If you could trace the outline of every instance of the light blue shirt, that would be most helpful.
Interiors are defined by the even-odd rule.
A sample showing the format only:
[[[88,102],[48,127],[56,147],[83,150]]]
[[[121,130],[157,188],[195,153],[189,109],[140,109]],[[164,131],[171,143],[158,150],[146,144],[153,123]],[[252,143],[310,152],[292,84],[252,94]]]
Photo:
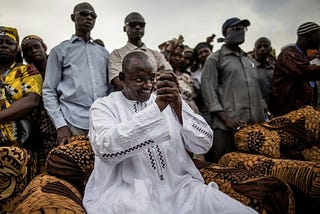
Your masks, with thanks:
[[[66,40],[52,49],[49,55],[46,70],[45,78],[42,91],[43,95],[44,106],[57,129],[68,124],[66,121],[77,128],[85,129],[89,129],[89,110],[92,104],[96,99],[107,95],[109,90],[108,77],[108,69],[109,52],[104,48],[96,44],[91,40],[86,42],[80,37],[73,35],[70,40]]]

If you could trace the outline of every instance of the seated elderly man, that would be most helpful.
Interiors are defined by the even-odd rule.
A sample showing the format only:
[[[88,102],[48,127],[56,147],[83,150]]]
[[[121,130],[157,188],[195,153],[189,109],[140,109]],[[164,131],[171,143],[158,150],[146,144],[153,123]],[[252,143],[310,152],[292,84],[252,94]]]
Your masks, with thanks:
[[[220,191],[215,183],[204,184],[204,181],[187,152],[188,151],[198,154],[207,152],[212,144],[213,132],[202,117],[194,113],[191,109],[180,97],[176,76],[172,73],[166,73],[156,74],[156,70],[149,61],[149,57],[142,51],[133,51],[125,56],[123,62],[123,70],[118,76],[124,82],[123,91],[113,92],[107,97],[96,99],[90,110],[90,121],[89,136],[95,155],[95,163],[93,171],[86,186],[83,203],[87,213],[163,213],[168,214],[173,213],[177,214],[182,213],[257,213],[252,209],[247,207]]]

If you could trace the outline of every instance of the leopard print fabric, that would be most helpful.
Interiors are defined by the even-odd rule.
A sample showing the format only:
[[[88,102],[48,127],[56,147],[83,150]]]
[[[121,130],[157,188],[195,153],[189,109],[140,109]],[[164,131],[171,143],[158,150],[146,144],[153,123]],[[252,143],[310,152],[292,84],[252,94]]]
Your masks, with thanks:
[[[86,136],[73,136],[69,144],[56,147],[50,151],[46,164],[46,169],[49,174],[66,180],[70,182],[76,186],[81,193],[83,193],[85,185],[93,169],[94,161],[94,154],[89,141]]]
[[[17,214],[35,213],[52,214],[68,213],[79,214],[84,214],[86,213],[82,205],[82,197],[76,188],[66,181],[53,176],[48,175],[44,173],[34,178],[23,192],[19,201],[19,205],[15,208],[14,213]]]
[[[309,106],[305,107],[282,116],[276,117],[269,121],[261,124],[248,125],[239,131],[235,133],[235,144],[237,150],[248,153],[265,155],[272,158],[283,158],[301,160],[319,160],[320,152],[320,144],[319,140],[320,128],[320,112]]]
[[[235,145],[237,150],[254,154],[260,154],[276,158],[280,158],[281,155],[280,150],[280,145],[281,139],[275,130],[270,130],[262,125],[258,124],[253,124],[255,125],[250,125],[245,127],[239,131],[235,133]]]
[[[301,152],[304,158],[308,161],[313,161],[320,162],[320,147],[318,146],[313,146],[310,148],[304,148],[302,152]]]
[[[233,198],[254,209],[259,213],[277,214],[282,213],[293,214],[295,211],[295,206],[293,193],[288,185],[288,184],[277,178],[272,176],[265,176],[242,169],[238,169],[234,167],[224,167],[217,164],[213,164],[200,170],[206,184],[208,184],[213,181],[218,185],[220,190]]]
[[[219,160],[219,164],[226,166],[239,168],[248,170],[254,173],[258,173],[264,175],[271,175],[283,180],[292,185],[298,188],[308,196],[312,198],[319,199],[320,197],[320,162],[313,162],[296,160],[284,159],[274,159],[261,155],[256,155],[244,153],[236,152],[232,152],[225,155]]]
[[[215,168],[209,163],[198,160],[193,160],[199,170],[207,183],[212,181],[217,182],[222,191],[239,201],[263,213],[266,211],[269,213],[277,213],[273,210],[283,210],[283,213],[293,213],[290,211],[294,210],[294,205],[291,193],[285,183],[274,177],[260,176],[245,170],[235,169],[237,168],[223,167]],[[94,156],[90,143],[86,137],[82,136],[74,136],[70,144],[54,148],[50,153],[47,162],[47,172],[50,174],[63,179],[75,185],[81,194],[83,194],[84,187],[93,168]],[[282,203],[274,203],[278,202]]]
[[[42,105],[38,107],[36,118],[37,116],[37,121],[40,132],[40,137],[42,141],[40,146],[39,147],[39,166],[41,167],[41,171],[43,171],[42,168],[45,168],[45,165],[47,157],[49,153],[54,147],[58,146],[58,142],[56,140],[56,130],[46,111]]]
[[[18,199],[25,188],[27,184],[28,178],[28,166],[29,158],[27,150],[17,147],[0,147],[0,213],[11,213],[18,203]]]

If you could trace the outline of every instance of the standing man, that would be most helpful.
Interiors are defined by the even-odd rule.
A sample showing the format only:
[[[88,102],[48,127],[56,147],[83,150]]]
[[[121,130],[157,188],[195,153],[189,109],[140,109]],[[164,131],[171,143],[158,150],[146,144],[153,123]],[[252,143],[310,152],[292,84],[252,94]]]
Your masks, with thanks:
[[[293,110],[296,110],[305,105],[316,105],[317,90],[315,86],[315,81],[320,79],[320,66],[311,64],[307,58],[307,50],[311,49],[319,49],[320,43],[320,26],[313,22],[306,22],[298,27],[297,32],[298,39],[295,45],[289,46],[282,50],[277,59],[276,62],[272,83],[272,108],[271,110],[275,116],[286,114]]]
[[[71,18],[75,25],[75,33],[70,39],[63,42],[52,49],[49,55],[45,78],[43,88],[43,95],[44,105],[57,130],[57,141],[61,144],[69,143],[69,138],[73,135],[87,135],[89,127],[89,109],[91,105],[98,97],[106,96],[109,89],[108,80],[108,72],[107,70],[109,54],[107,50],[94,42],[91,37],[90,33],[94,26],[97,16],[92,6],[86,2],[75,5]]]
[[[271,42],[268,38],[264,37],[260,37],[260,38],[256,40],[255,45],[253,52],[253,56],[255,60],[258,73],[258,79],[260,88],[263,98],[269,106],[269,102],[271,94],[271,83],[273,75],[274,67],[274,62],[273,58],[271,54],[272,49]]]
[[[226,20],[222,27],[222,31],[225,43],[220,49],[208,57],[205,63],[201,80],[201,89],[204,100],[211,114],[212,122],[212,126],[215,132],[215,137],[212,148],[206,155],[206,161],[217,162],[225,154],[234,150],[234,132],[242,128],[247,123],[256,123],[264,121],[264,110],[266,106],[261,94],[257,78],[257,71],[252,59],[239,47],[245,40],[245,33],[250,23],[247,19],[241,20],[238,18],[231,18]]]
[[[142,50],[146,52],[150,57],[155,66],[159,70],[172,70],[170,65],[165,58],[163,54],[158,51],[147,48],[145,44],[142,42],[142,38],[144,35],[145,27],[146,23],[142,15],[136,12],[132,12],[125,17],[123,30],[127,33],[128,40],[127,44],[123,47],[119,49],[115,49],[110,55],[109,70],[109,79],[111,84],[115,90],[122,90],[123,82],[119,78],[119,74],[121,71],[122,65],[122,61],[125,55],[130,52],[134,50]]]

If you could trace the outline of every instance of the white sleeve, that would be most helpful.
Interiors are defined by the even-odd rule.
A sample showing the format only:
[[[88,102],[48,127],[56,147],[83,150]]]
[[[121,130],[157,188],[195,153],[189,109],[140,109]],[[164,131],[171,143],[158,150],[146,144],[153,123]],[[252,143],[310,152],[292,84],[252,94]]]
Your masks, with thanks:
[[[159,109],[155,103],[149,106],[145,109],[133,115],[131,119],[122,121],[119,112],[125,110],[123,106],[117,106],[117,108],[109,104],[110,102],[103,101],[103,99],[98,99],[92,106],[90,110],[90,126],[89,137],[94,151],[96,155],[101,157],[101,159],[111,164],[115,164],[146,149],[170,139],[167,123]]]
[[[203,154],[205,153],[211,148],[213,141],[214,134],[213,131],[205,120],[201,115],[194,113],[192,109],[184,102],[183,103],[182,113],[183,123],[183,127],[181,132],[181,136],[184,142],[185,146],[187,150],[196,154]]]

